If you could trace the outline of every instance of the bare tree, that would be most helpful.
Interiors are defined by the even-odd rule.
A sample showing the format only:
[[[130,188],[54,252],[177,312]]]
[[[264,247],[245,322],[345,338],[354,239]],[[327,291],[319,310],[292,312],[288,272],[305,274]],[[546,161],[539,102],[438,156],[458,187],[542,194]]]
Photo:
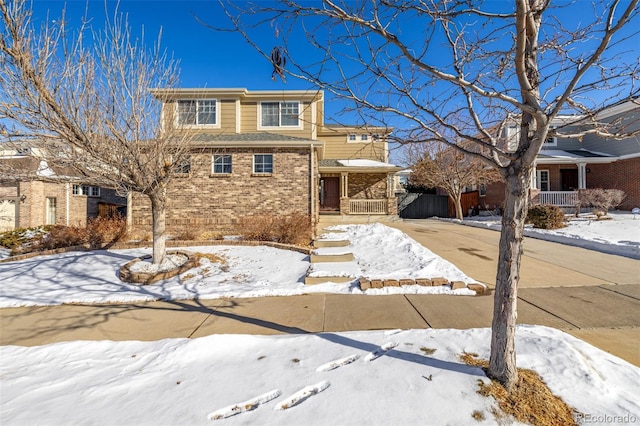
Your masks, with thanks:
[[[589,133],[612,138],[623,137],[627,129],[622,122],[612,127],[598,120],[598,111],[615,100],[637,100],[637,68],[638,0],[566,3],[552,9],[551,0],[515,0],[511,2],[481,2],[462,0],[405,1],[325,0],[315,3],[291,0],[283,0],[267,5],[258,2],[252,7],[223,2],[231,26],[220,30],[237,31],[269,61],[271,48],[276,42],[287,61],[286,73],[316,84],[336,97],[349,100],[349,109],[369,124],[394,126],[397,141],[433,141],[448,144],[495,167],[505,183],[505,200],[494,303],[490,365],[487,373],[510,390],[518,379],[515,358],[515,336],[517,289],[524,229],[533,164],[546,137],[580,137]],[[503,139],[505,129],[514,121],[519,129],[513,149],[508,149]],[[551,128],[553,120],[564,114],[578,114],[558,128]],[[275,29],[274,41],[253,32],[260,27]]]
[[[466,187],[483,184],[485,185],[499,180],[500,176],[496,170],[478,157],[473,157],[451,147],[440,146],[436,146],[434,153],[424,153],[411,167],[412,172],[409,177],[410,184],[419,186],[444,189],[452,200],[454,204],[457,219],[462,220],[464,216],[461,204],[461,197]]]
[[[160,36],[151,49],[144,44],[144,34],[139,38],[132,34],[126,17],[116,12],[113,20],[107,21],[103,29],[94,29],[86,21],[73,33],[68,30],[64,15],[56,21],[49,21],[36,28],[25,0],[0,1],[1,27],[0,33],[0,118],[4,126],[2,137],[5,142],[17,138],[31,140],[48,162],[71,167],[88,182],[118,189],[123,194],[138,192],[147,196],[151,204],[153,226],[153,263],[161,263],[165,256],[165,207],[167,200],[167,187],[173,176],[175,167],[186,161],[189,147],[188,135],[176,126],[163,126],[161,120],[161,103],[149,90],[154,87],[175,88],[179,80],[177,62],[160,49]]]

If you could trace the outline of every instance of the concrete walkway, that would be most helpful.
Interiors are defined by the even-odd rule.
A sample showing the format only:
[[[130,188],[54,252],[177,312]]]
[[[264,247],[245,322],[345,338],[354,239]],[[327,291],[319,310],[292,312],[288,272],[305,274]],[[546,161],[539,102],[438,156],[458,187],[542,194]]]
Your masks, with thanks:
[[[0,344],[29,346],[73,340],[154,340],[179,337],[188,338],[221,333],[277,334],[406,328],[465,328],[489,327],[491,323],[493,296],[396,295],[392,296],[376,296],[315,294],[299,296],[189,301],[167,301],[124,304],[5,308],[0,310]],[[640,261],[617,257],[527,238],[518,308],[518,323],[544,325],[564,330],[640,367]],[[468,275],[491,285],[495,272],[498,232],[437,221],[416,222],[388,224],[404,231],[436,253],[453,262]]]

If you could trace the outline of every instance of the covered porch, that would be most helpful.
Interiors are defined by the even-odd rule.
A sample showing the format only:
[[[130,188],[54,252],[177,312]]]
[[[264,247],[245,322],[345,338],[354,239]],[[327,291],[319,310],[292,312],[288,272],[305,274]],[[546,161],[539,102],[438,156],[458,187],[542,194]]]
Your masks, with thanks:
[[[318,167],[319,175],[319,194],[318,198],[320,215],[364,216],[375,215],[380,216],[397,215],[397,200],[395,194],[393,180],[395,173],[401,169],[391,164],[370,160],[321,160]]]
[[[536,204],[550,204],[562,207],[573,207],[577,205],[580,190],[596,187],[602,187],[603,177],[597,175],[597,165],[612,163],[618,158],[582,149],[569,151],[553,150],[543,150],[539,155],[532,174],[532,202]]]

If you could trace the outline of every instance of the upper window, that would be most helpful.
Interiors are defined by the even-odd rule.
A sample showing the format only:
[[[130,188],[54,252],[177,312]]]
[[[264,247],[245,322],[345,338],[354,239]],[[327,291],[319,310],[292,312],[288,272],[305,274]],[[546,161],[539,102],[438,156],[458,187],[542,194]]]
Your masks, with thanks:
[[[75,195],[83,195],[93,197],[100,197],[100,188],[96,186],[82,185],[73,185],[72,193]]]
[[[273,172],[273,154],[256,154],[254,156],[254,160],[253,173],[260,173],[269,174]]]
[[[548,136],[545,141],[543,146],[557,146],[557,139],[554,135],[553,137]],[[556,128],[557,127],[554,126],[550,127],[550,130],[552,130]]]
[[[361,134],[360,139],[362,141],[368,141],[369,138],[367,134]]]
[[[260,103],[261,112],[260,115],[260,123],[261,127],[298,127],[300,124],[299,116],[300,112],[300,104],[296,101],[288,101],[286,102],[264,102]]]
[[[198,100],[177,100],[177,112],[178,124],[183,125],[213,126],[218,124],[217,117],[217,100],[213,99],[202,99]]]
[[[348,141],[356,141],[357,139],[357,135],[355,134],[349,134],[348,139]]]
[[[232,155],[214,155],[213,157],[212,174],[232,174]]]
[[[519,141],[520,127],[514,124],[510,124],[504,128],[504,136],[506,140],[507,144],[507,152],[514,152],[518,149]]]

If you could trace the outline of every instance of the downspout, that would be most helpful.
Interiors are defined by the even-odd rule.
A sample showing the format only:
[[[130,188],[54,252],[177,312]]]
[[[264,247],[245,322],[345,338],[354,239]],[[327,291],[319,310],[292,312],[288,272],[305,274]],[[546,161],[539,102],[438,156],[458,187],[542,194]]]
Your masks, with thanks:
[[[315,179],[314,156],[315,151],[313,143],[310,147],[310,203],[311,201],[310,210],[313,225],[316,223],[315,210],[315,196],[316,186]]]
[[[65,191],[66,199],[66,206],[65,210],[66,220],[66,226],[69,226],[70,222],[69,216],[70,212],[70,184],[66,183]]]

